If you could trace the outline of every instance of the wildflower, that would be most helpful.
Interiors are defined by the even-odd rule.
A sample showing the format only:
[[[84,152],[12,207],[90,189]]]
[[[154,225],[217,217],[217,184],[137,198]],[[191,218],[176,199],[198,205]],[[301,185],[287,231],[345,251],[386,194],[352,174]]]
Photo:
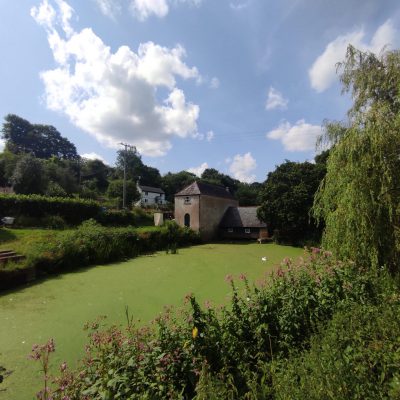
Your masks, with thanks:
[[[192,331],[192,335],[193,339],[196,339],[198,335],[198,328],[196,327],[194,327]]]
[[[227,274],[229,275],[226,275],[225,280],[226,282],[231,283],[233,282],[233,278],[231,274]]]
[[[60,371],[62,372],[66,371],[67,367],[67,363],[64,361],[60,366]]]

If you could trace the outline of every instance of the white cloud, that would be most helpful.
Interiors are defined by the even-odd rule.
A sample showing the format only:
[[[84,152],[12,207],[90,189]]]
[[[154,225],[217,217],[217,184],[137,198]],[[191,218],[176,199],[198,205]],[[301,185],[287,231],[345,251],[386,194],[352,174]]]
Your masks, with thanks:
[[[59,8],[57,14],[47,0],[43,0],[40,6],[31,10],[31,14],[37,22],[46,28],[49,44],[58,67],[42,72],[41,77],[45,86],[45,98],[48,109],[65,113],[73,124],[92,135],[100,142],[110,147],[116,148],[119,141],[128,142],[136,146],[145,155],[157,156],[164,155],[171,147],[170,140],[173,136],[192,137],[198,135],[197,122],[200,110],[199,106],[186,101],[184,92],[176,86],[176,76],[185,79],[198,79],[200,75],[195,67],[190,67],[184,62],[185,50],[180,44],[171,49],[149,42],[140,44],[137,54],[126,46],[121,46],[115,53],[88,27],[79,32],[73,31],[69,24],[71,14]],[[157,99],[157,88],[167,89],[167,97],[160,103]],[[64,27],[59,33],[58,25]],[[64,32],[67,38],[61,38]]]
[[[351,44],[357,48],[364,51],[370,51],[379,53],[386,44],[392,47],[396,47],[400,42],[398,38],[398,33],[389,19],[377,29],[369,43],[365,41],[365,31],[361,29],[339,36],[328,44],[322,54],[317,57],[309,71],[309,77],[312,88],[318,92],[322,92],[329,88],[335,81],[337,77],[336,72],[336,64],[344,59],[348,45]]]
[[[106,164],[107,164],[104,158],[96,153],[95,152],[91,152],[89,153],[85,153],[81,155],[81,157],[90,160],[99,160]]]
[[[252,156],[250,152],[243,155],[238,154],[233,157],[233,161],[229,167],[229,171],[233,174],[234,178],[235,178],[243,182],[250,183],[255,181],[256,175],[251,173],[257,168],[256,160]]]
[[[205,162],[200,165],[201,166],[195,167],[194,167],[187,169],[187,171],[192,173],[199,177],[201,177],[201,176],[205,169],[209,168],[208,164],[209,163]]]
[[[112,19],[116,19],[115,18],[121,11],[121,5],[119,0],[92,0],[95,1],[102,14]]]
[[[246,8],[250,5],[250,0],[239,3],[235,3],[231,2],[230,4],[230,8],[233,10],[238,11],[242,10]]]
[[[35,19],[37,23],[45,27],[45,28],[49,28],[54,25],[55,21],[57,17],[56,13],[53,7],[49,5],[48,0],[44,0],[40,5],[39,7],[33,7],[30,12],[31,16]]]
[[[215,89],[219,88],[220,84],[220,82],[218,78],[214,77],[213,77],[210,82],[210,87],[211,89]]]
[[[3,152],[5,147],[6,141],[4,139],[0,139],[0,152]]]
[[[168,4],[166,0],[132,0],[131,5],[131,10],[134,16],[141,21],[146,20],[149,16],[153,15],[159,17],[157,18],[162,18],[166,16],[169,12],[169,8]]]
[[[130,8],[134,16],[141,21],[143,21],[152,16],[155,16],[159,18],[163,18],[169,13],[170,5],[174,5],[177,6],[181,4],[186,4],[191,6],[195,6],[199,7],[203,0],[131,0]]]
[[[196,133],[193,137],[201,141],[204,140],[208,141],[206,142],[211,142],[213,140],[214,136],[214,132],[211,130],[204,134],[205,133]]]
[[[206,139],[209,143],[210,142],[213,140],[214,136],[214,132],[212,131],[208,131],[206,134]]]
[[[266,104],[266,110],[282,109],[281,110],[287,109],[287,105],[289,101],[283,97],[282,93],[272,87],[270,87],[268,92],[268,96]]]
[[[298,121],[293,125],[286,121],[281,123],[277,128],[267,133],[267,138],[277,140],[281,140],[285,150],[293,152],[298,151],[307,151],[314,150],[318,136],[322,134],[322,127],[318,125],[313,125],[306,123],[304,119]]]

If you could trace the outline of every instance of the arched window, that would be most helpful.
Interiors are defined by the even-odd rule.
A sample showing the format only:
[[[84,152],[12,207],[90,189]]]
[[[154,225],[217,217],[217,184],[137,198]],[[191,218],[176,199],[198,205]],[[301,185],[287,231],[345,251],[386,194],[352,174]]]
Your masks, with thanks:
[[[186,213],[184,216],[184,224],[186,227],[190,227],[190,214]]]

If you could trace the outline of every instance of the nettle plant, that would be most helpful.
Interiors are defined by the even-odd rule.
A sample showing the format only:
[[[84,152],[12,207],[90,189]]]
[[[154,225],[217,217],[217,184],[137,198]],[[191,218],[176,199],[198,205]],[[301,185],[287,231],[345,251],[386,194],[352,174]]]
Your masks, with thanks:
[[[261,282],[251,286],[245,276],[241,275],[238,282],[228,275],[227,280],[233,290],[230,304],[220,307],[212,307],[208,302],[203,308],[192,294],[186,296],[186,307],[178,310],[168,308],[148,326],[137,327],[127,311],[127,323],[124,328],[113,326],[107,328],[103,319],[87,325],[89,340],[83,360],[77,370],[72,371],[63,363],[60,376],[52,379],[52,391],[46,387],[44,399],[166,399],[258,398],[268,395],[272,389],[271,362],[289,356],[293,351],[307,349],[311,338],[322,322],[329,320],[336,311],[356,302],[379,302],[384,284],[377,278],[382,271],[361,270],[350,262],[339,262],[328,252],[312,248],[297,264],[286,258],[276,271]]]

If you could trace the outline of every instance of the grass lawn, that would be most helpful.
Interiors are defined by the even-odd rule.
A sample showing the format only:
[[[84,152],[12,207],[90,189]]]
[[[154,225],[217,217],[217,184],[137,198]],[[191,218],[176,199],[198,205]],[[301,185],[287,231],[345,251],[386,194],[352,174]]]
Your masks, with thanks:
[[[19,253],[25,254],[29,252],[30,248],[36,243],[42,242],[51,237],[56,233],[61,231],[57,231],[48,229],[18,229],[0,228],[0,250],[11,249]]]
[[[51,278],[11,292],[0,294],[0,365],[14,371],[0,386],[5,392],[0,391],[0,400],[19,400],[32,399],[40,384],[37,364],[27,359],[33,343],[44,343],[49,338],[54,338],[56,345],[56,352],[53,358],[53,365],[57,367],[64,360],[73,364],[83,353],[86,334],[82,329],[85,322],[92,321],[99,315],[107,315],[109,323],[124,323],[124,308],[126,304],[134,317],[146,323],[162,311],[164,305],[181,305],[184,295],[189,292],[193,292],[201,302],[209,299],[215,304],[222,304],[230,293],[230,287],[223,281],[226,274],[238,275],[244,272],[251,281],[261,278],[286,256],[295,258],[303,253],[301,249],[271,244],[208,244],[179,250],[178,255],[168,255],[162,252],[149,256],[143,256],[126,262],[88,268]],[[267,256],[267,263],[261,260],[262,256]],[[49,230],[38,234],[51,234]]]

